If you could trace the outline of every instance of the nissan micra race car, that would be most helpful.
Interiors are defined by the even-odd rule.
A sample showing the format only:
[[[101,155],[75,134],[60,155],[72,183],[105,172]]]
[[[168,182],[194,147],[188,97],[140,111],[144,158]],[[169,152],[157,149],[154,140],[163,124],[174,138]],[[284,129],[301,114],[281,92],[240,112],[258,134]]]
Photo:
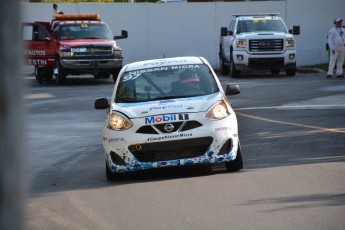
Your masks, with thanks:
[[[240,142],[239,140],[237,118],[226,95],[234,95],[240,93],[239,85],[227,85],[225,93],[215,73],[207,60],[201,57],[177,57],[171,58],[142,61],[129,64],[123,67],[115,84],[110,103],[106,97],[95,100],[95,109],[108,109],[107,116],[103,130],[103,144],[105,155],[106,175],[108,180],[113,180],[127,172],[156,168],[198,164],[210,164],[224,162],[228,171],[238,171],[243,167]]]

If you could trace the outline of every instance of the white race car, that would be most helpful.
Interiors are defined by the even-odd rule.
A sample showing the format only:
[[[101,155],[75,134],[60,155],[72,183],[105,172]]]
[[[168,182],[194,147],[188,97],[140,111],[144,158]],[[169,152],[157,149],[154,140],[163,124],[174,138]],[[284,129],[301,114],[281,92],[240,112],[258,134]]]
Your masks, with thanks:
[[[215,73],[207,60],[201,57],[178,57],[143,61],[128,64],[123,67],[116,82],[110,102],[105,98],[96,99],[95,104],[95,109],[108,109],[107,116],[103,130],[103,144],[105,156],[107,180],[115,180],[126,172],[156,168],[198,164],[208,164],[224,162],[228,171],[237,171],[243,168],[240,141],[239,142],[237,118],[226,96],[241,93],[238,85],[227,85],[225,93]]]

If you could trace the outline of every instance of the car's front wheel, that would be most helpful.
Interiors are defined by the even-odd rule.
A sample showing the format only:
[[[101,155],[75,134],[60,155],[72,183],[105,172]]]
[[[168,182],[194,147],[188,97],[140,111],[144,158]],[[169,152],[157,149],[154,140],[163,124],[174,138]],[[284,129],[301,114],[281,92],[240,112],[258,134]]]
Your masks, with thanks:
[[[225,164],[227,171],[232,172],[238,171],[242,169],[243,167],[243,163],[241,151],[241,146],[239,142],[238,147],[238,149],[236,158],[233,161],[225,162]]]
[[[117,180],[123,178],[123,173],[114,173],[109,167],[107,163],[108,162],[105,162],[106,168],[106,176],[108,181],[112,181]]]

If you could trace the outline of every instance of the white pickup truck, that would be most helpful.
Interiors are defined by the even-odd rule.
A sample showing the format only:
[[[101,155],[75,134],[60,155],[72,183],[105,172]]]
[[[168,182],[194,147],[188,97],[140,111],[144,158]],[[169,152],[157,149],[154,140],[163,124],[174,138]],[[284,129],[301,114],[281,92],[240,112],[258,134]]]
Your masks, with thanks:
[[[222,27],[221,32],[219,48],[220,68],[221,73],[226,75],[230,72],[233,77],[237,77],[241,74],[241,70],[270,70],[272,74],[279,74],[281,69],[285,69],[286,76],[294,76],[296,72],[296,42],[294,36],[300,34],[300,26],[293,26],[293,30],[288,30],[283,20],[277,13],[271,14],[234,15],[228,27]]]

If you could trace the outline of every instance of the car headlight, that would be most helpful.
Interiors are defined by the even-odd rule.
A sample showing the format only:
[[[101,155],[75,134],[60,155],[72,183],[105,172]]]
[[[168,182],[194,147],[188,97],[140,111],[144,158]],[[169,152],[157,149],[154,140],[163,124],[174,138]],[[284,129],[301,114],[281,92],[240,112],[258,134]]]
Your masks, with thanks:
[[[288,47],[294,47],[295,45],[295,40],[292,38],[287,38],[285,41],[285,46]]]
[[[230,113],[227,106],[225,101],[223,100],[222,100],[213,105],[206,113],[205,118],[213,120],[219,120],[224,118],[230,115]]]
[[[247,41],[244,39],[238,39],[236,42],[237,48],[246,48],[247,44]]]
[[[112,112],[114,113],[111,113],[108,119],[108,128],[119,131],[121,130],[125,130],[131,128],[133,124],[128,118],[121,114]]]

